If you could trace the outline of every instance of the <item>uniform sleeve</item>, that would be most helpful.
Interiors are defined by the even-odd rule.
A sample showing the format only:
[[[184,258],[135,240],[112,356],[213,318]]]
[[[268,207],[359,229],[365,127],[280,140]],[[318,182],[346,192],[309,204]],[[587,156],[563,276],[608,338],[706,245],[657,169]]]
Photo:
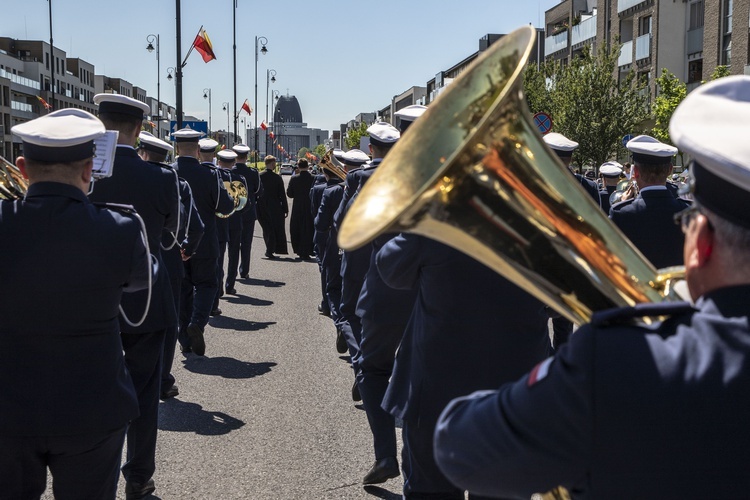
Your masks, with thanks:
[[[215,200],[216,211],[222,214],[228,215],[234,210],[234,202],[225,187],[218,172],[214,172],[215,180],[217,183],[217,188],[215,196],[217,196],[219,200]]]
[[[417,287],[420,267],[422,261],[420,248],[421,237],[413,234],[401,234],[389,240],[377,253],[375,259],[377,269],[381,277],[388,286],[395,289],[413,289]]]
[[[452,401],[443,412],[436,427],[434,443],[436,462],[452,483],[473,493],[497,497],[529,497],[534,493],[543,493],[561,485],[571,490],[584,487],[593,445],[593,354],[595,337],[589,327],[582,327],[557,354],[541,363],[516,383],[506,385],[495,391],[482,391]]]
[[[336,208],[337,207],[331,207],[331,198],[328,194],[328,191],[324,191],[319,208],[314,220],[314,229],[318,232],[329,232],[333,224],[333,214]]]
[[[130,275],[123,287],[123,292],[135,292],[148,288],[149,282],[149,273],[151,273],[151,280],[152,284],[156,282],[157,273],[159,272],[157,259],[152,259],[151,254],[147,251],[145,241],[146,236],[136,218],[132,217],[132,223],[134,236],[132,256],[130,266]],[[153,251],[158,251],[158,249],[150,249]]]
[[[256,172],[253,176],[252,174],[253,180],[253,186],[256,197],[256,201],[264,195],[264,188],[263,184],[260,180],[259,174]]]
[[[185,183],[182,192],[182,203],[189,215],[188,215],[185,238],[181,246],[185,254],[189,256],[193,254],[202,238],[204,231],[204,224],[195,205],[191,194],[189,190],[189,186]]]
[[[179,230],[179,222],[181,215],[180,192],[179,179],[176,172],[172,170],[163,170],[163,174],[165,179],[162,202],[165,216],[165,221],[164,230],[176,235]]]

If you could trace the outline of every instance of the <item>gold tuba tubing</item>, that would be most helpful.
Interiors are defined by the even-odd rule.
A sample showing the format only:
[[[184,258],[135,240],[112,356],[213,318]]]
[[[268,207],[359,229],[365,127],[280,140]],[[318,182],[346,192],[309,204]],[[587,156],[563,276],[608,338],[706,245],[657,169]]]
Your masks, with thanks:
[[[233,210],[228,214],[223,214],[216,211],[215,215],[220,218],[228,218],[234,214],[244,209],[248,199],[248,192],[247,188],[243,182],[234,180],[235,181],[223,181],[226,189],[233,201]]]
[[[345,167],[333,154],[334,149],[332,148],[325,153],[321,159],[320,164],[321,167],[327,170],[332,174],[342,180],[345,180],[347,173]]]
[[[28,182],[23,176],[18,168],[13,164],[0,155],[0,199],[11,200],[23,198],[28,188]]]
[[[523,27],[497,41],[454,81],[390,151],[349,209],[338,235],[339,247],[349,250],[357,249],[382,233],[411,232],[433,238],[466,253],[529,292],[566,317],[579,324],[589,321],[593,312],[607,308],[661,301],[671,292],[671,279],[680,272],[660,275],[650,263],[610,221],[544,143],[529,114],[522,87],[522,74],[537,34],[533,28]]]

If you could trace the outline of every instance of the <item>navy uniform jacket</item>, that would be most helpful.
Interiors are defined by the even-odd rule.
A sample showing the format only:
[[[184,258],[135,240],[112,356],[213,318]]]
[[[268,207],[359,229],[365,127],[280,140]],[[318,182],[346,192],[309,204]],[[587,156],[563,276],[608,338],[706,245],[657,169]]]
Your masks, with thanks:
[[[193,201],[189,186],[184,180],[179,179],[180,199],[180,226],[176,235],[165,230],[162,236],[162,244],[161,248],[162,258],[171,281],[180,281],[184,276],[184,267],[181,255],[181,249],[188,257],[193,254],[203,235],[204,227]],[[154,162],[150,162],[172,170],[171,166]],[[176,238],[178,243],[172,246]]]
[[[345,191],[341,202],[340,207],[335,216],[334,222],[338,231],[338,229],[349,208],[356,198],[358,192],[374,173],[382,159],[376,159],[362,168],[353,172],[352,181],[347,174]],[[341,277],[359,281],[363,281],[370,265],[372,249],[371,245],[366,245],[354,251],[345,251],[341,266]],[[348,199],[346,194],[350,192],[350,185],[353,185],[356,180],[357,186],[355,190]]]
[[[610,218],[615,224],[632,242],[657,269],[672,266],[683,265],[683,258],[684,234],[679,226],[675,224],[673,218],[674,214],[690,206],[688,201],[676,197],[666,188],[642,190],[637,197],[615,204],[610,211]]]
[[[337,183],[340,182],[338,178],[332,177],[330,181],[325,179],[325,176],[319,175],[315,177],[315,182],[311,188],[309,193],[310,201],[310,207],[313,218],[317,215],[322,198],[324,190],[333,183]]]
[[[600,195],[601,207],[605,214],[609,215],[611,206],[610,202],[610,198],[612,194],[616,191],[617,187],[615,186],[606,186],[599,191]]]
[[[325,189],[322,196],[320,206],[314,222],[315,231],[321,238],[325,237],[326,240],[322,257],[322,262],[324,266],[329,267],[340,260],[339,249],[337,242],[337,233],[334,223],[334,216],[336,211],[340,205],[344,192],[344,184],[336,178],[336,182]]]
[[[436,459],[442,470],[456,485],[476,493],[504,497],[524,497],[562,485],[578,495],[593,498],[672,499],[747,498],[750,487],[750,426],[750,285],[714,290],[698,300],[694,311],[686,303],[680,312],[656,327],[586,325],[578,330],[553,358],[546,360],[517,382],[495,391],[480,392],[452,402],[441,416],[435,439]]]
[[[204,234],[193,256],[195,258],[218,258],[219,253],[216,224],[216,212],[223,213],[230,213],[233,208],[233,202],[226,190],[214,168],[201,164],[195,157],[181,156],[177,158],[176,169],[180,177],[184,179],[190,186],[194,202],[204,226]]]
[[[386,243],[376,255],[376,266],[385,283],[395,288],[411,289],[418,293],[396,360],[392,377],[382,407],[395,416],[415,424],[434,425],[441,411],[452,398],[480,389],[497,388],[501,383],[515,380],[545,358],[549,341],[547,326],[548,317],[542,303],[477,261],[442,243],[415,234],[402,234]]]
[[[134,148],[126,146],[117,146],[112,177],[97,180],[89,197],[93,202],[102,202],[132,205],[144,221],[148,236],[149,250],[159,261],[159,267],[164,268],[160,250],[163,231],[175,232],[177,228],[177,219],[180,208],[176,184],[177,180],[175,172],[145,161],[140,158]],[[121,331],[125,333],[142,333],[161,330],[177,322],[176,313],[168,276],[166,272],[160,272],[152,288],[152,295],[147,317],[143,324],[138,327],[133,327],[121,320]],[[132,321],[139,321],[146,307],[147,291],[140,292],[124,296],[122,304],[127,317]]]
[[[217,227],[218,242],[228,242],[230,238],[230,231],[234,231],[241,230],[242,226],[242,213],[248,209],[249,200],[241,212],[235,212],[229,217],[217,217],[216,221]],[[221,178],[223,182],[230,182],[234,181],[241,182],[247,186],[244,176],[241,175],[233,170],[222,169],[220,166],[216,168],[217,173]],[[255,197],[250,192],[248,188],[248,197]]]
[[[244,178],[248,191],[248,199],[246,207],[242,210],[242,220],[253,220],[257,219],[257,206],[258,200],[263,194],[263,186],[260,180],[259,174],[257,170],[248,166],[244,163],[238,163],[233,167],[232,171],[240,175]]]
[[[601,207],[601,200],[600,196],[599,189],[596,183],[579,174],[574,174],[575,177],[584,189],[591,197],[597,205]]]
[[[123,290],[141,290],[147,287],[149,257],[142,242],[140,223],[130,216],[94,206],[80,189],[60,183],[40,182],[30,186],[24,200],[0,202],[0,253],[6,265],[0,266],[0,309],[2,313],[0,334],[0,434],[8,436],[42,436],[102,433],[121,428],[138,415],[138,405],[130,376],[126,370],[119,333],[118,310]]]

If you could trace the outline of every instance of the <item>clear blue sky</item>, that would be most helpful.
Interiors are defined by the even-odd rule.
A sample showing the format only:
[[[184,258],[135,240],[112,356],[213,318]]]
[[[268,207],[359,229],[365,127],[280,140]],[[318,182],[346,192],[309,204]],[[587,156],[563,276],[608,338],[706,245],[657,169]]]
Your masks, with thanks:
[[[268,53],[258,59],[258,124],[266,115],[266,69],[275,69],[277,81],[271,88],[298,97],[304,119],[311,127],[334,130],[361,112],[371,112],[386,106],[392,97],[415,85],[423,85],[439,71],[450,67],[477,50],[479,38],[489,33],[507,33],[524,24],[543,25],[544,11],[556,5],[560,0],[464,0],[460,1],[384,0],[377,2],[330,0],[297,0],[275,1],[238,0],[237,13],[238,109],[246,98],[254,106],[255,35],[268,38]],[[166,79],[168,66],[176,66],[175,33],[175,0],[131,0],[123,3],[106,0],[52,0],[54,43],[71,57],[78,57],[94,64],[97,73],[125,79],[156,97],[157,66],[155,53],[146,52],[146,36],[159,33],[161,42],[161,99],[174,105],[174,85]],[[222,102],[233,102],[232,73],[232,12],[234,0],[181,0],[183,58],[202,24],[212,40],[218,60],[205,64],[195,50],[184,69],[183,96],[185,114],[208,119],[208,101],[203,99],[203,88],[212,88],[212,128],[226,129],[227,113],[222,111]],[[0,35],[23,39],[49,40],[48,0],[0,0]]]

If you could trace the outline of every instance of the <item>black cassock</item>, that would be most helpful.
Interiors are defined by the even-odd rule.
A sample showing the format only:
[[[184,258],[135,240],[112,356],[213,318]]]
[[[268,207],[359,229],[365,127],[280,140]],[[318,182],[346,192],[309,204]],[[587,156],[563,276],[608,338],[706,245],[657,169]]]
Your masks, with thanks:
[[[288,254],[284,219],[288,213],[288,205],[282,177],[272,171],[266,170],[259,174],[264,190],[264,196],[258,200],[258,211],[259,221],[263,230],[263,235],[266,246],[266,254]]]
[[[294,253],[305,259],[313,254],[313,235],[314,229],[313,218],[310,207],[311,203],[310,198],[310,191],[314,183],[314,177],[307,171],[301,171],[299,174],[291,178],[286,192],[289,197],[293,199],[293,204],[290,222],[290,237]]]

